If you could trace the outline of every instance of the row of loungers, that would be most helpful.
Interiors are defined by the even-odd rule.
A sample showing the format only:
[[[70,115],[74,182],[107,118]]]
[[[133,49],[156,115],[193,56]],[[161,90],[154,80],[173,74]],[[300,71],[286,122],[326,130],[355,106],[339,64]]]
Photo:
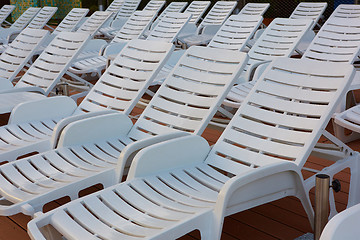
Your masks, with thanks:
[[[175,44],[196,36],[181,37],[182,30],[189,31],[192,14],[168,12],[152,29],[149,24],[156,18],[145,10],[132,15],[126,20],[113,18],[122,26],[114,39],[137,17],[148,21],[134,38],[114,42],[108,46],[118,46],[116,56],[104,73],[98,70],[99,80],[91,86],[79,106],[71,97],[51,95],[59,82],[69,83],[69,78],[86,84],[86,80],[68,70],[76,68],[75,59],[82,60],[99,41],[91,40],[107,23],[114,13],[109,11],[95,13],[74,32],[62,31],[50,34],[45,30],[26,28],[5,48],[1,56],[3,74],[0,84],[0,112],[11,112],[8,125],[0,127],[0,160],[7,163],[0,166],[0,214],[6,216],[21,213],[35,217],[28,224],[28,235],[33,239],[173,239],[198,229],[203,239],[220,239],[224,217],[288,196],[299,198],[313,227],[314,214],[308,194],[315,183],[315,175],[304,180],[301,171],[311,153],[336,162],[332,165],[318,172],[332,176],[346,168],[350,168],[351,176],[348,208],[360,202],[357,192],[357,169],[358,153],[324,129],[336,112],[345,111],[347,91],[356,89],[357,72],[353,65],[358,59],[360,48],[358,33],[360,22],[355,13],[360,10],[356,5],[340,5],[315,35],[313,29],[319,17],[276,19],[266,28],[255,33],[262,21],[262,16],[227,15],[207,46],[192,46],[186,50],[175,50]],[[218,110],[231,119],[216,144],[210,147],[201,135]],[[161,85],[134,124],[129,115],[149,87],[155,83]],[[44,204],[66,196],[70,197],[71,202],[46,213],[42,212]],[[175,32],[164,31],[163,22],[169,22],[170,15],[182,20]],[[100,183],[105,189],[82,198],[77,198],[80,191]],[[245,26],[252,29],[242,36],[243,42],[235,42],[237,34],[228,29]],[[348,233],[355,234],[356,224],[343,217]],[[30,67],[14,86],[12,82],[26,64]],[[324,240],[344,232],[341,227],[334,234],[325,229]],[[322,135],[333,143],[322,145],[316,144]],[[35,53],[40,54],[32,64],[28,62]],[[165,40],[158,31],[173,35]],[[335,205],[331,204],[331,214],[336,213]],[[295,54],[301,54],[301,58],[290,58]],[[34,152],[39,152],[27,157],[22,156]],[[226,36],[231,44],[226,44]]]

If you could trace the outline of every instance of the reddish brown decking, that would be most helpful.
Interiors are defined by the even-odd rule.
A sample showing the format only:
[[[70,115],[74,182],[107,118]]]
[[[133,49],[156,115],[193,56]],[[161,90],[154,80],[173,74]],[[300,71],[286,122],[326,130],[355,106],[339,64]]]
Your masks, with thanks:
[[[225,223],[223,229],[222,240],[249,239],[254,240],[259,239],[263,240],[282,239],[293,239],[306,233],[312,231],[306,215],[299,201],[293,197],[289,197],[248,210],[225,218]],[[0,240],[22,240],[29,239],[26,230],[26,225],[31,218],[22,214],[18,214],[10,217],[0,217]],[[344,209],[347,201],[347,193],[349,186],[349,173],[345,171],[337,175],[339,180],[341,180],[342,191],[336,194],[336,200],[341,209]],[[210,144],[214,143],[221,133],[219,129],[207,128],[203,135],[208,140]],[[321,168],[329,164],[328,161],[314,157],[310,157],[308,161],[307,166],[315,168]],[[199,232],[193,232],[181,238],[181,240],[189,240],[200,239]],[[64,203],[67,200],[62,201],[52,202],[45,207],[45,210],[51,209]],[[350,143],[350,146],[355,150],[360,150],[360,140]],[[132,115],[140,114],[141,110],[136,108]],[[99,189],[94,187],[83,194]],[[309,173],[304,171],[304,178],[308,177]],[[5,119],[8,116],[4,116],[0,121]],[[312,201],[315,196],[311,194]],[[327,140],[322,139],[319,141],[323,142]]]

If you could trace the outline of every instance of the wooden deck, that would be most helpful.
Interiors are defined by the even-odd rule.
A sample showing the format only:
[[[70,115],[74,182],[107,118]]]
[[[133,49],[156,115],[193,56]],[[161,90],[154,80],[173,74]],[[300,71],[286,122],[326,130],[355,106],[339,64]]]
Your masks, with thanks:
[[[263,240],[282,239],[294,239],[308,232],[312,232],[311,228],[305,213],[299,201],[293,197],[289,197],[272,202],[225,218],[225,223],[223,229],[222,240],[249,239],[254,240],[259,239]],[[22,240],[29,239],[26,230],[27,223],[31,218],[22,214],[18,214],[10,217],[0,217],[0,240]],[[347,193],[349,186],[349,173],[345,171],[337,175],[342,185],[342,191],[336,194],[336,200],[339,206],[339,210],[344,209],[347,201]],[[203,135],[211,144],[215,143],[221,132],[220,130],[208,127]],[[329,162],[315,157],[309,157],[307,165],[316,168],[321,168],[329,164]],[[62,200],[49,203],[45,208],[45,212],[66,202],[67,198]],[[181,238],[183,240],[189,240],[200,239],[199,232],[193,232]],[[360,140],[350,143],[350,146],[355,150],[360,150]],[[7,114],[0,118],[0,123],[6,123]],[[99,189],[94,187],[83,192],[86,194]],[[303,172],[305,178],[310,176],[309,172]],[[136,109],[133,114],[137,114],[142,110]],[[315,194],[311,194],[312,202]],[[320,139],[323,142],[327,140]]]

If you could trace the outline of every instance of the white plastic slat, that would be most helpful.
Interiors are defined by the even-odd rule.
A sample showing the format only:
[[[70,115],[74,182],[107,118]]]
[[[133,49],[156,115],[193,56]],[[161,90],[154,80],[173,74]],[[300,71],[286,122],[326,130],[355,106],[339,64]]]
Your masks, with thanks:
[[[159,108],[163,110],[173,111],[175,113],[193,118],[203,118],[204,115],[206,115],[206,109],[198,108],[194,107],[192,108],[186,105],[179,104],[174,102],[166,101],[165,99],[161,98],[156,98],[152,103],[151,107],[155,108],[155,109]]]
[[[251,168],[245,165],[241,164],[238,163],[228,159],[224,159],[224,158],[217,155],[212,156],[207,158],[206,163],[210,165],[232,174],[236,174],[238,175],[246,173],[252,170]]]
[[[166,209],[153,203],[139,194],[137,193],[127,185],[123,185],[122,190],[121,188],[121,193],[122,197],[132,203],[135,206],[142,211],[146,211],[146,214],[152,216],[161,216],[162,219],[165,219],[169,221],[178,221],[186,217],[187,217],[188,214],[186,214],[181,211]]]
[[[301,129],[309,130],[314,128],[315,127],[317,123],[317,119],[311,118],[304,118],[306,117],[301,118],[297,117],[294,115],[287,115],[279,113],[277,113],[273,111],[265,110],[257,108],[258,109],[253,109],[256,107],[245,104],[243,107],[244,109],[243,114],[249,117],[256,119],[261,119],[265,122],[269,122],[276,123],[283,126],[296,128]]]
[[[333,91],[318,91],[306,89],[301,89],[300,91],[296,89],[297,87],[281,85],[277,83],[269,83],[269,81],[265,81],[262,85],[258,87],[258,91],[262,91],[273,95],[283,96],[282,97],[291,99],[295,99],[295,101],[302,101],[315,103],[319,104],[320,103],[325,103],[329,102],[334,98],[335,92]]]
[[[71,217],[62,210],[61,211],[57,211],[52,217],[52,221],[51,222],[54,227],[58,229],[66,229],[66,232],[65,237],[74,237],[92,239],[95,237],[90,232],[86,230],[80,225]]]
[[[250,102],[266,107],[270,107],[272,109],[278,109],[276,110],[297,114],[302,114],[315,117],[321,117],[325,110],[326,112],[327,106],[321,105],[316,105],[305,103],[296,102],[284,101],[265,95],[257,96],[252,95],[249,99]]]
[[[195,106],[210,107],[211,105],[210,101],[209,103],[209,98],[205,97],[186,94],[186,99],[184,99],[184,94],[178,91],[165,87],[163,87],[161,93],[159,93],[159,96],[171,96],[171,100],[176,102],[180,102],[185,103],[185,102],[189,105]]]
[[[310,133],[305,131],[295,131],[291,129],[287,129],[280,127],[269,126],[269,125],[256,121],[252,121],[248,119],[244,118],[240,118],[235,124],[234,122],[234,127],[242,130],[243,131],[247,131],[257,135],[266,138],[270,138],[279,141],[287,142],[290,144],[305,144],[307,139],[309,138]],[[236,130],[232,129],[228,131],[231,132]],[[277,122],[270,122],[273,123]]]
[[[180,203],[190,206],[196,207],[200,207],[204,208],[210,205],[212,205],[212,203],[210,204],[208,203],[195,198],[190,198],[185,195],[186,194],[181,194],[181,193],[172,188],[171,188],[162,181],[160,180],[158,176],[148,176],[144,181],[148,184],[162,194],[167,197]]]
[[[150,227],[161,227],[161,228],[166,226],[169,225],[168,221],[167,221],[157,218],[152,217],[148,215],[143,214],[139,211],[133,208],[120,198],[113,192],[111,191],[106,191],[101,194],[101,198],[114,209],[119,209],[123,215],[133,221],[141,223]],[[121,190],[117,189],[114,190],[121,193]],[[122,189],[122,184],[118,188]]]
[[[133,234],[134,232],[138,236],[148,235],[153,233],[157,230],[155,230],[151,228],[147,228],[128,221],[117,214],[111,209],[109,208],[102,202],[97,198],[93,197],[95,198],[87,198],[84,202],[85,205],[86,203],[86,207],[96,214],[99,219],[109,226],[119,230],[120,231],[126,233],[124,234],[129,233]]]
[[[111,228],[110,228],[100,221],[83,206],[79,204],[77,205],[70,205],[67,209],[68,211],[75,220],[81,222],[81,225],[90,231],[92,231],[99,237],[103,239],[108,239],[112,237],[117,238],[126,239],[135,239],[134,237],[130,237],[123,234]]]
[[[219,142],[219,147],[215,149],[212,153],[210,153],[209,157],[206,161],[206,163],[219,168],[227,171],[234,174],[240,174],[251,170],[251,168],[259,167],[269,165],[276,163],[279,163],[285,161],[289,161],[274,156],[262,154],[258,152],[250,151],[246,149],[242,148],[238,148],[223,142]],[[233,157],[233,160],[222,157],[215,153],[218,152],[229,157]],[[232,166],[235,169],[231,170]]]
[[[176,115],[175,116],[168,113],[165,113],[161,111],[147,111],[144,115],[145,118],[149,118],[154,119],[162,123],[163,123],[180,127],[193,130],[193,129],[197,129],[199,127],[197,126],[201,124],[201,119],[197,119],[185,118],[182,115],[181,117]]]
[[[191,18],[189,21],[189,23],[198,23],[201,17],[210,5],[212,3],[209,1],[192,1],[185,11],[183,12],[192,14]]]
[[[55,186],[59,183],[50,178],[46,177],[38,171],[26,160],[21,160],[15,162],[16,167],[21,170],[24,175],[26,175],[27,178],[30,179],[38,185],[46,188],[50,188]]]
[[[168,206],[170,206],[174,209],[180,210],[186,212],[190,212],[194,211],[194,208],[188,205],[182,204],[178,202],[177,203],[177,199],[170,199],[155,191],[148,185],[143,181],[132,181],[131,186],[137,190],[141,189],[141,193],[146,196],[150,196],[153,201],[164,203]]]

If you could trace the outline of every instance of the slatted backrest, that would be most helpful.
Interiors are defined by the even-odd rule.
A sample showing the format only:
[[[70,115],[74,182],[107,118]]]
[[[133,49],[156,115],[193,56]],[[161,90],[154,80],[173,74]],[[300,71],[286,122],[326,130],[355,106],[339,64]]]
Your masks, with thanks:
[[[229,16],[233,11],[237,4],[237,2],[235,1],[217,1],[215,4],[208,13],[203,20],[200,25],[202,26],[211,25],[220,25],[224,23]]]
[[[148,29],[151,23],[154,19],[155,17],[156,11],[148,11],[142,10],[144,11],[135,11],[129,18],[125,23],[121,29],[117,32],[111,43],[115,43],[120,42],[129,41],[133,39],[138,38]]]
[[[332,18],[360,18],[360,5],[356,4],[340,4],[333,12],[330,16],[329,19]]]
[[[43,7],[36,15],[31,21],[27,27],[27,28],[38,29],[42,29],[56,12],[58,8],[56,7]]]
[[[249,52],[249,60],[246,71],[250,65],[269,60],[272,60],[279,57],[289,57],[293,54],[295,50],[297,45],[300,41],[304,35],[311,27],[313,21],[309,19],[297,19],[279,18],[275,18],[270,24],[256,42]]]
[[[336,106],[350,83],[355,72],[353,67],[349,64],[341,63],[331,63],[317,62],[305,59],[280,58],[273,61],[258,81],[242,104],[221,136],[210,152],[206,162],[214,167],[236,175],[240,174],[255,168],[285,161],[291,161],[298,165],[301,169],[324,130],[329,121]]]
[[[307,19],[311,19],[315,22],[313,22],[313,27],[317,24],[325,10],[327,6],[327,2],[302,2],[297,5],[297,6],[289,18],[294,19],[304,18]]]
[[[147,40],[153,40],[167,42],[174,42],[180,32],[189,21],[191,17],[191,15],[190,14],[182,13],[170,13],[166,15],[163,18],[148,35]]]
[[[250,15],[260,15],[262,16],[267,10],[270,6],[270,3],[248,3],[240,10],[239,14]]]
[[[80,22],[87,14],[89,11],[89,9],[83,8],[73,8],[65,17],[56,28],[53,32],[53,34],[57,34],[61,32],[70,32],[74,31],[77,26]]]
[[[246,47],[246,44],[254,34],[262,22],[263,18],[262,16],[256,15],[250,16],[244,15],[238,14],[240,15],[234,15],[230,16],[227,20],[221,27],[212,39],[208,45],[208,47],[213,48],[219,48],[232,50],[241,51]]]
[[[15,5],[3,5],[0,10],[0,25],[2,24],[15,8]]]
[[[166,2],[165,0],[150,0],[143,9],[143,10],[150,11],[154,11],[159,12],[164,6]]]
[[[185,11],[183,12],[186,13],[192,14],[191,18],[189,22],[190,23],[197,24],[200,20],[202,16],[210,5],[212,3],[209,1],[192,1]]]
[[[73,59],[75,59],[79,52],[86,43],[89,38],[89,34],[83,33],[67,32],[63,32],[58,34],[55,38],[46,48],[19,81],[15,86],[17,88],[35,86],[42,88],[45,92],[46,95],[48,95],[68,69]]]
[[[78,107],[75,113],[89,112],[107,109],[112,109],[124,112],[126,114],[130,114],[131,111],[159,71],[173,50],[173,44],[160,42],[136,39],[129,42],[117,56],[110,66],[100,78]]]
[[[82,33],[86,33],[90,35],[90,36],[94,36],[101,26],[110,18],[113,13],[109,11],[108,12],[104,11],[96,11],[82,24],[76,32]]]
[[[345,62],[352,63],[358,59],[360,48],[360,23],[359,19],[349,18],[329,18],[321,28],[302,57],[318,61],[341,62]]]
[[[24,29],[7,47],[0,57],[0,78],[5,78],[9,80],[9,81],[13,81],[16,76],[22,69],[25,64],[26,64],[36,51],[43,41],[49,34],[48,30],[38,29]]]
[[[156,19],[154,23],[151,26],[152,29],[159,23],[166,14],[175,12],[176,13],[182,12],[185,8],[187,6],[187,2],[171,2],[162,12]]]
[[[201,134],[217,110],[232,85],[242,70],[247,59],[247,54],[229,50],[209,48],[197,46],[193,46],[186,51],[145,109],[129,133],[129,137],[136,139],[141,139],[156,135],[177,131],[184,131],[196,134]]]
[[[130,17],[133,12],[137,9],[140,3],[140,0],[125,0],[122,5],[115,18],[116,19],[121,19]]]
[[[105,11],[109,11],[115,13],[113,14],[117,14],[124,2],[124,0],[115,0],[113,1],[112,1],[110,5],[109,5]]]
[[[25,28],[35,16],[41,9],[42,8],[33,7],[29,7],[16,21],[12,24],[10,28],[18,30],[21,30]]]

